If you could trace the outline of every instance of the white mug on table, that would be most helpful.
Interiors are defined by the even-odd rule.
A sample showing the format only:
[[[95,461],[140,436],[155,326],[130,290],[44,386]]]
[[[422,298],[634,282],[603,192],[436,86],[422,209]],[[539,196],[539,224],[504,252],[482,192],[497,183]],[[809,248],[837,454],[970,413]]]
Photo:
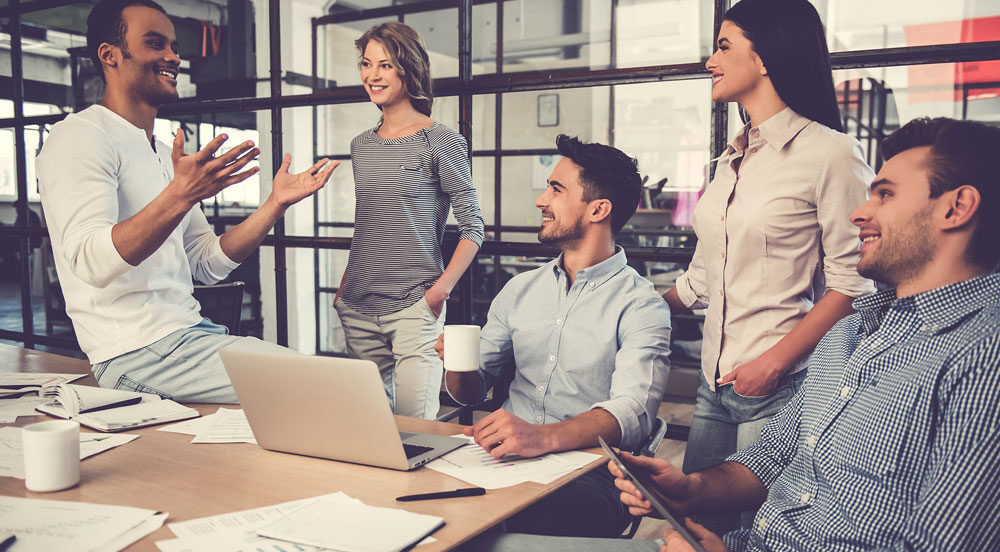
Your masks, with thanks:
[[[480,350],[480,327],[476,325],[445,325],[444,330],[444,367],[446,371],[461,372],[473,372],[478,370]]]
[[[28,425],[22,428],[22,441],[24,461],[25,484],[28,490],[39,492],[59,491],[76,485],[80,479],[80,427],[78,422],[67,420],[41,422]]]

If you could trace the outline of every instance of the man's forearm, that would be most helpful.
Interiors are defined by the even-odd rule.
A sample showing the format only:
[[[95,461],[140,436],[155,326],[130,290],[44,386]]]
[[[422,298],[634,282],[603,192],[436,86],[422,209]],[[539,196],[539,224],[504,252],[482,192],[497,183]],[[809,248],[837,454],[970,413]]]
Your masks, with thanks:
[[[286,208],[280,206],[269,198],[243,222],[225,232],[220,238],[220,245],[226,256],[236,263],[241,263],[255,251],[280,218],[284,215]]]
[[[599,446],[598,436],[602,436],[609,445],[616,446],[621,442],[621,427],[616,418],[609,412],[602,408],[594,408],[563,422],[554,423],[543,426],[550,435],[551,446],[549,447],[551,452],[574,450]]]
[[[447,388],[452,397],[462,404],[471,404],[480,400],[482,392],[482,381],[478,371],[462,372],[447,371],[445,378]]]
[[[666,293],[662,295],[663,298],[667,303],[670,309],[672,315],[679,314],[691,314],[692,312],[681,300],[675,286]]]
[[[767,489],[756,475],[742,464],[735,462],[725,462],[721,465],[694,473],[688,476],[691,485],[687,507],[688,513],[716,514],[730,512],[738,512],[757,509],[767,497]]]
[[[137,266],[156,251],[162,245],[193,206],[191,203],[175,195],[167,188],[136,214],[129,218],[114,225],[111,231],[112,242],[121,257],[131,265]]]

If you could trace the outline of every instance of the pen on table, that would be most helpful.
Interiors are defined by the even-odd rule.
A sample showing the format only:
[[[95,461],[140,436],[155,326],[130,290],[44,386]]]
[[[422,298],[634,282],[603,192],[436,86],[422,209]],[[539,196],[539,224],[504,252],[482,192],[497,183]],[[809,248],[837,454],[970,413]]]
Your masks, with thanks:
[[[473,488],[466,488],[449,491],[401,496],[396,498],[397,501],[411,501],[435,499],[472,496],[485,495],[485,488],[475,487]]]

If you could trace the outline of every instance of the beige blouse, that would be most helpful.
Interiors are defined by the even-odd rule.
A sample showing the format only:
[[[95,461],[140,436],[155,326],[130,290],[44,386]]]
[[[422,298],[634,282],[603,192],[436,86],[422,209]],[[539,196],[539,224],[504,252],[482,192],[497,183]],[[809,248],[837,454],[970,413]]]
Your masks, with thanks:
[[[875,291],[874,284],[856,273],[860,242],[857,229],[850,223],[849,214],[866,200],[867,188],[875,175],[864,159],[860,144],[853,138],[805,118],[787,108],[754,128],[744,127],[719,159],[716,174],[698,203],[691,220],[699,241],[689,269],[675,282],[680,299],[690,308],[707,308],[702,347],[702,370],[712,390],[716,379],[753,360],[777,342],[799,322],[827,290],[835,290],[853,298]],[[804,359],[787,373],[793,373],[805,367]]]

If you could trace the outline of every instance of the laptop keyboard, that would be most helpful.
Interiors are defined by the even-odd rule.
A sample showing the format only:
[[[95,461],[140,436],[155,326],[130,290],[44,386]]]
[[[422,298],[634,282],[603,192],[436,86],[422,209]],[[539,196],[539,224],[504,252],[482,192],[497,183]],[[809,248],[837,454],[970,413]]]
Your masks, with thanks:
[[[405,454],[407,459],[410,459],[425,453],[432,450],[433,447],[422,446],[418,445],[406,444],[404,442],[403,446]]]

